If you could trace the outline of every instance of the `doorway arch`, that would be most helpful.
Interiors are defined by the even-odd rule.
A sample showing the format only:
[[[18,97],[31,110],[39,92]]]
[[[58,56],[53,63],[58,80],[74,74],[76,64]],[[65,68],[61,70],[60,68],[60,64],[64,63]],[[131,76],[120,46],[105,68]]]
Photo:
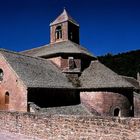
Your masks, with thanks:
[[[116,117],[120,117],[121,116],[121,112],[120,108],[115,108],[114,111],[114,116]]]

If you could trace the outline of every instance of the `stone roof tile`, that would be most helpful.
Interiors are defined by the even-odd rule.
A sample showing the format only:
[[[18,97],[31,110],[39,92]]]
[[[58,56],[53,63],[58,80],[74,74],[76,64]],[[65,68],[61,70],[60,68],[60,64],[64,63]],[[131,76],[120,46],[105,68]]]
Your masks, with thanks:
[[[57,43],[46,45],[41,47],[35,48],[28,50],[23,51],[20,53],[24,54],[37,57],[41,57],[46,56],[46,57],[53,56],[61,54],[71,54],[84,55],[88,56],[92,58],[95,58],[95,56],[93,55],[86,49],[80,45],[77,44],[70,41],[65,41]]]
[[[0,49],[0,52],[5,58],[11,66],[27,87],[32,87],[49,88],[73,88],[72,84],[70,83],[66,77],[55,65],[51,63],[51,61],[40,58],[33,57],[29,56],[23,55],[19,53],[9,51]]]
[[[123,77],[114,72],[110,69],[104,65],[102,64],[97,60],[96,61],[92,61],[89,67],[83,71],[82,76],[81,74],[80,79],[81,87],[84,88],[91,89],[89,88],[94,89],[101,88],[133,88],[134,86],[130,83],[126,81]]]
[[[132,84],[135,88],[136,89],[140,89],[140,87],[139,83],[135,78],[126,76],[122,76],[122,77]]]

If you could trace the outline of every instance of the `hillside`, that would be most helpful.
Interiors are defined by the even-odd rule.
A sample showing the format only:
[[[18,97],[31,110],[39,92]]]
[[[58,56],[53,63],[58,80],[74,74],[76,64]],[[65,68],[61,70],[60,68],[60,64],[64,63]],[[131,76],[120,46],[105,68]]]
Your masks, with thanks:
[[[103,56],[99,56],[98,58],[100,61],[101,62],[108,67],[117,73],[121,75],[129,76],[134,77],[136,78],[137,72],[140,72],[140,50],[135,50],[137,51],[132,51],[124,53],[120,53],[116,55],[109,54],[109,53]]]

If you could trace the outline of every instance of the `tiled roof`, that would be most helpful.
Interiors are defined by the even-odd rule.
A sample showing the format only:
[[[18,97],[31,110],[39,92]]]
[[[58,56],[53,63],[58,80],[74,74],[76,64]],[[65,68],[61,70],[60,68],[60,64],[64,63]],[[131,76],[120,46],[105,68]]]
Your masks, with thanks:
[[[75,54],[84,55],[94,58],[96,57],[91,54],[93,53],[91,53],[86,49],[80,45],[77,44],[71,41],[61,41],[63,42],[59,42],[52,44],[46,45],[41,47],[30,49],[31,50],[26,50],[20,53],[24,54],[37,57],[40,56],[38,57],[46,56],[46,57],[62,54]]]
[[[139,83],[135,78],[126,76],[122,76],[122,77],[132,84],[135,88],[136,89],[140,89],[140,87]]]
[[[89,67],[83,71],[82,76],[81,74],[80,79],[81,87],[84,88],[91,88],[95,89],[100,88],[133,88],[134,86],[123,78],[123,77],[114,72],[110,69],[96,60],[97,61],[92,61]]]
[[[22,54],[9,51],[0,49],[0,52],[8,62],[12,68],[21,79],[27,87],[32,87],[49,88],[73,88],[72,84],[71,84],[62,72],[53,64],[48,60],[43,59],[29,56],[23,55]]]
[[[40,110],[40,112],[50,115],[91,115],[91,114],[87,109],[86,107],[85,107],[81,104],[77,105],[67,106],[56,107],[46,108]]]

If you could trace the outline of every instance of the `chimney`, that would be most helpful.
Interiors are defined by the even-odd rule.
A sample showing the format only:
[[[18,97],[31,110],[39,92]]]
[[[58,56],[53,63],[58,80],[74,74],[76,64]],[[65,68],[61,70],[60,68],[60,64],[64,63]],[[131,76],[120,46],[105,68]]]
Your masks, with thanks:
[[[137,80],[139,83],[140,86],[140,73],[138,71],[137,74]]]

